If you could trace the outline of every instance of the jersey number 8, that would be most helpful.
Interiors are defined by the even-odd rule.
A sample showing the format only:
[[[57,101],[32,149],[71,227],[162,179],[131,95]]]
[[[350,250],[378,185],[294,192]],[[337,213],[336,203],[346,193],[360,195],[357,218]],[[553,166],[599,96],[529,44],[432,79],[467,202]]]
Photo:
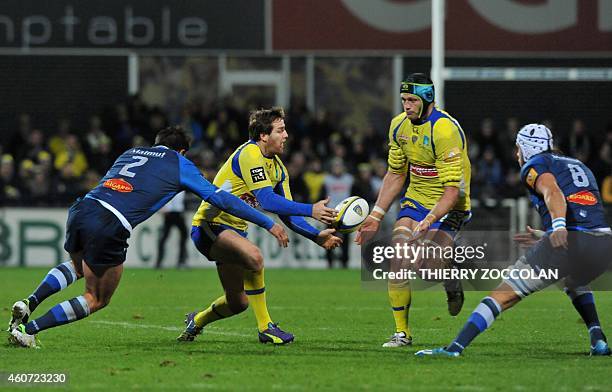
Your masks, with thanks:
[[[574,185],[578,187],[585,187],[589,185],[589,181],[586,172],[578,165],[573,164],[569,164],[567,165],[570,171],[573,181]]]

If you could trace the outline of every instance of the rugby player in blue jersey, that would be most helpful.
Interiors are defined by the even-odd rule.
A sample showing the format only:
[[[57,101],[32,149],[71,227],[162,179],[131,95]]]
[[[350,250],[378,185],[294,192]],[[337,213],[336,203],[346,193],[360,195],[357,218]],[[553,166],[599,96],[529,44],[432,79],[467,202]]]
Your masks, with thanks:
[[[530,294],[541,290],[558,280],[540,278],[539,270],[557,270],[559,279],[564,279],[564,290],[586,325],[590,336],[590,355],[610,355],[610,350],[600,324],[592,293],[587,284],[606,271],[612,252],[612,232],[606,220],[596,179],[588,167],[578,160],[553,152],[553,139],[551,131],[542,124],[528,124],[518,132],[516,143],[518,148],[517,157],[521,170],[521,180],[529,190],[530,198],[541,217],[545,232],[533,230],[515,237],[518,242],[524,245],[534,245],[511,267],[511,271],[527,272],[511,274],[478,305],[454,340],[447,347],[418,351],[417,356],[435,356],[458,357],[474,338],[490,326],[501,312],[511,307]]]
[[[9,342],[14,345],[26,347],[37,347],[36,334],[43,330],[72,322],[84,318],[106,306],[109,302],[121,278],[128,245],[127,241],[133,228],[150,217],[178,193],[184,190],[190,191],[222,210],[250,221],[264,228],[274,235],[282,247],[287,247],[288,236],[282,227],[238,198],[216,187],[206,180],[194,164],[183,156],[189,147],[190,142],[182,127],[169,127],[158,132],[154,147],[130,148],[119,157],[97,186],[71,206],[67,222],[65,248],[71,259],[51,269],[35,291],[26,299],[16,302],[12,309],[12,318],[9,325]],[[56,305],[38,319],[28,321],[30,315],[42,301],[84,276],[85,279],[85,294]],[[246,264],[241,267],[256,271],[261,269],[262,265]]]

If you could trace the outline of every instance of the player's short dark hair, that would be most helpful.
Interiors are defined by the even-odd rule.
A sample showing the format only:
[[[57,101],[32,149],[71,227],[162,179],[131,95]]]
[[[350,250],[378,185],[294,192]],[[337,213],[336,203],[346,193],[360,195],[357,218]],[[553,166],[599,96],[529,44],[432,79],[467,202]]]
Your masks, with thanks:
[[[282,107],[274,107],[270,109],[259,109],[250,112],[248,126],[249,136],[251,140],[258,141],[262,133],[269,135],[273,129],[272,123],[278,119],[285,119],[285,113]]]
[[[179,151],[184,150],[188,150],[191,142],[190,138],[186,133],[182,126],[177,125],[175,126],[170,126],[159,131],[156,136],[155,141],[155,145],[162,145],[174,150]]]
[[[409,75],[404,79],[404,82],[422,84],[433,84],[433,82],[428,75],[427,75],[423,73],[413,73]]]

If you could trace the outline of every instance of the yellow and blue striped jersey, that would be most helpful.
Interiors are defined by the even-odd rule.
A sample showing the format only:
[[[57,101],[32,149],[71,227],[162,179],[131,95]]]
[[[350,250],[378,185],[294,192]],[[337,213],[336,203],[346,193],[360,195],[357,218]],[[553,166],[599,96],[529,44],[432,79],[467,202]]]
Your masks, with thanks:
[[[265,157],[256,142],[251,140],[238,147],[221,168],[213,180],[214,185],[238,197],[253,207],[259,208],[260,206],[253,192],[264,187],[271,187],[287,199],[292,200],[287,169],[278,156]],[[202,221],[227,225],[243,231],[247,230],[248,226],[245,220],[238,218],[223,211],[203,200],[193,219],[192,225],[199,226]]]
[[[467,139],[463,130],[456,120],[444,111],[434,108],[427,120],[421,125],[413,124],[403,111],[391,121],[389,132],[389,154],[388,159],[389,171],[396,174],[406,174],[410,172],[409,184],[405,197],[413,199],[429,210],[433,208],[442,195],[446,185],[460,188],[459,200],[453,209],[463,211],[470,210],[470,189],[471,167],[468,155]],[[405,203],[411,203],[408,199]]]

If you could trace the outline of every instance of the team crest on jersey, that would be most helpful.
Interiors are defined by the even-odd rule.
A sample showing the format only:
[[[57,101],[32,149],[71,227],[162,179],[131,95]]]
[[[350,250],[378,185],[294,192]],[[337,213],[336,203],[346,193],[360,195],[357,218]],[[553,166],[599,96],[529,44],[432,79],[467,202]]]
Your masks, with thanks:
[[[588,206],[597,204],[597,198],[592,192],[588,191],[580,191],[582,192],[575,193],[571,195],[567,196],[567,200],[572,203],[583,205],[588,205]]]
[[[423,139],[423,145],[425,146],[429,145],[429,137],[425,135]]]
[[[537,171],[533,168],[530,168],[526,177],[526,183],[532,188],[534,188],[536,179],[537,179],[538,175]]]
[[[266,180],[265,172],[263,167],[258,167],[250,169],[251,178],[253,183],[257,183]]]
[[[128,193],[133,191],[133,187],[130,183],[123,179],[119,178],[114,178],[116,179],[110,179],[106,180],[103,184],[104,187],[111,189],[114,191],[125,193]]]

